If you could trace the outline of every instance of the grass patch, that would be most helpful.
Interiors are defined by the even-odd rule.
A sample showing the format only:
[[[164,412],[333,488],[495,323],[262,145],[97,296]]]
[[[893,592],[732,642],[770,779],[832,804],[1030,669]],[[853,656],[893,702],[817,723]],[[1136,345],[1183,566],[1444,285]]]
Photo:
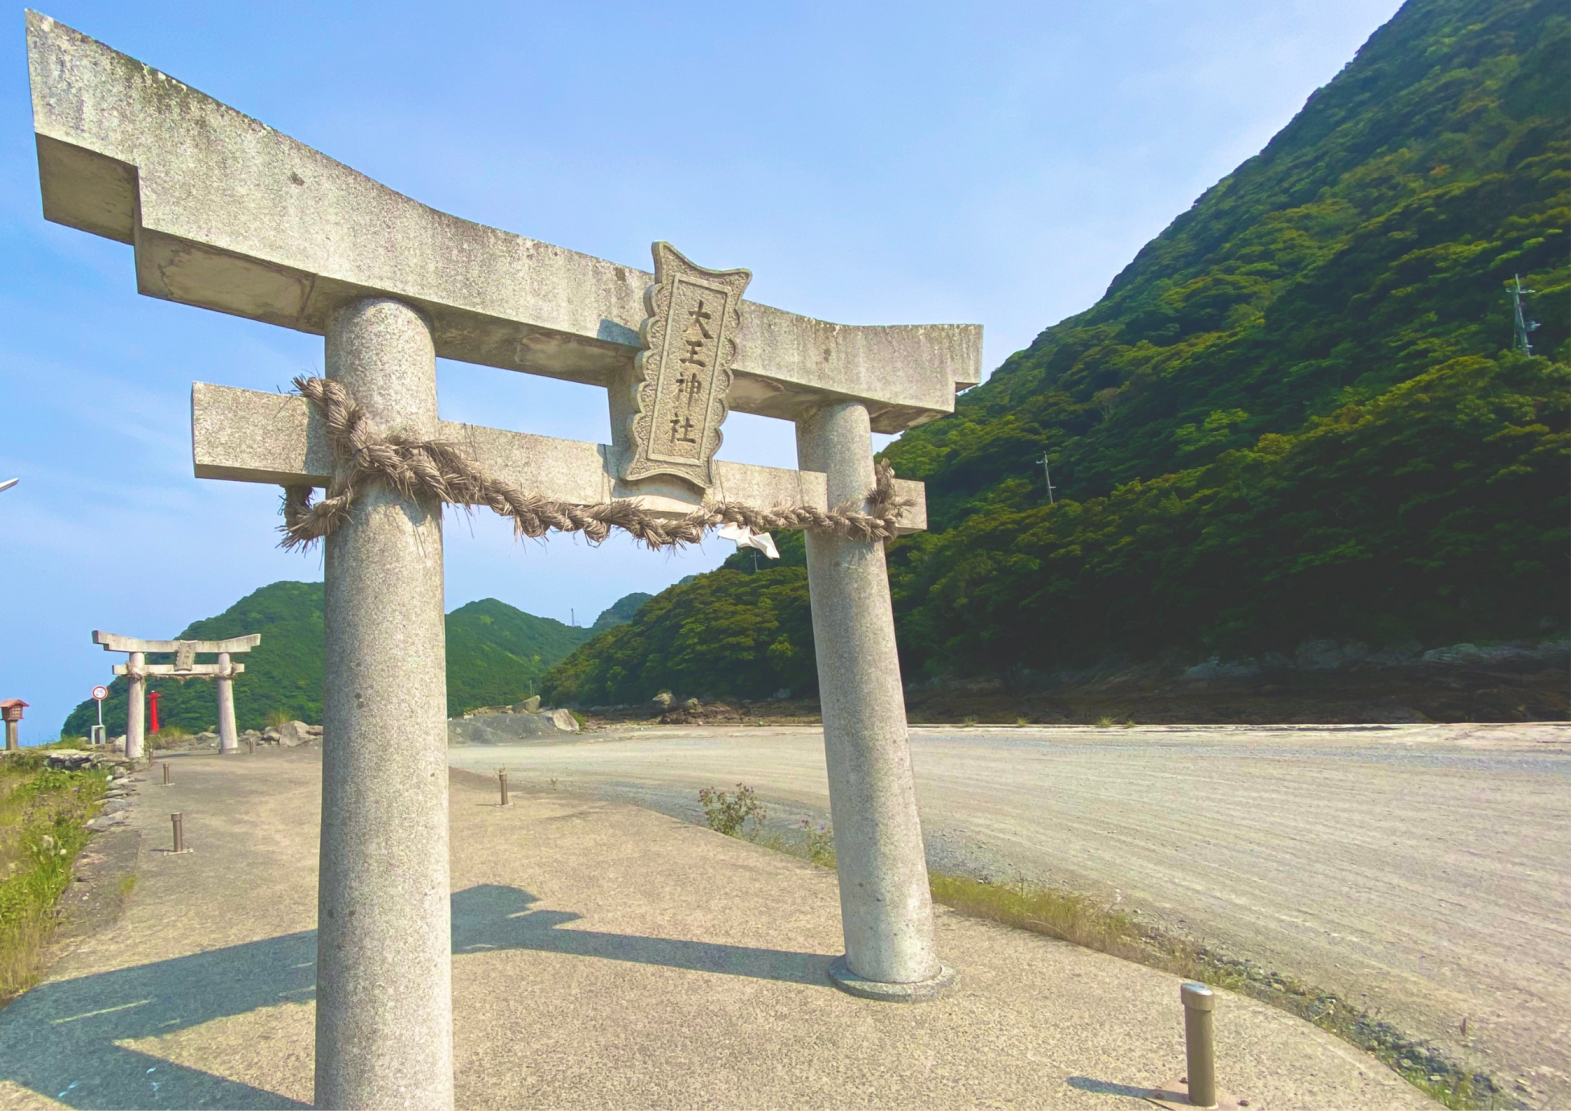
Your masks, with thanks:
[[[1149,964],[1160,956],[1173,966],[1166,969],[1194,979],[1203,978],[1192,974],[1199,966],[1185,954],[1177,952],[1161,953],[1140,925],[1129,916],[1103,908],[1086,896],[1021,885],[1000,885],[958,876],[933,873],[929,878],[934,900],[969,915],[1068,941],[1109,954]],[[1234,976],[1221,979],[1209,978],[1205,981],[1231,989],[1238,986]]]
[[[1440,1053],[1334,995],[1172,935],[1103,906],[1086,896],[1022,884],[992,884],[968,878],[934,873],[929,877],[934,900],[962,913],[1053,937],[1263,1001],[1309,1021],[1373,1055],[1417,1088],[1450,1109],[1501,1108],[1516,1104],[1490,1076],[1469,1071]]]
[[[153,751],[174,747],[186,742],[192,735],[180,725],[169,724],[164,726],[158,731],[146,735],[144,741],[146,748]]]
[[[57,922],[55,903],[70,882],[73,861],[90,837],[83,824],[97,812],[108,782],[108,774],[97,770],[69,772],[46,768],[42,752],[30,751],[0,760],[0,1004],[10,1000],[36,982],[48,938]]]

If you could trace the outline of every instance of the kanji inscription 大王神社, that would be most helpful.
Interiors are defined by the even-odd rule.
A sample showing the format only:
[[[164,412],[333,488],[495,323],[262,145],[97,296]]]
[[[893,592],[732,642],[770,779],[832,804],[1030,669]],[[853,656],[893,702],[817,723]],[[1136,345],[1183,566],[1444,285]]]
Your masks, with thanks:
[[[625,482],[663,474],[678,476],[706,489],[712,485],[711,462],[722,441],[720,426],[728,413],[728,396],[736,360],[741,298],[752,275],[746,270],[717,271],[695,266],[665,241],[653,245],[656,281],[645,291],[646,316],[639,334],[644,349],[635,360],[634,387],[638,394],[627,437],[632,449],[621,474]]]

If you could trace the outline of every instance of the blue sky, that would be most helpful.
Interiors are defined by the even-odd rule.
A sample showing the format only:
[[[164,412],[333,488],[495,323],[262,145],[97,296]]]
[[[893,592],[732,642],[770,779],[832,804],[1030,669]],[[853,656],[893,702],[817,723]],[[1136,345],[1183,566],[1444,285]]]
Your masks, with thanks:
[[[311,5],[58,0],[41,10],[434,207],[549,242],[648,269],[650,242],[665,238],[704,266],[751,268],[750,299],[841,323],[983,323],[988,370],[1047,326],[1092,304],[1134,253],[1210,185],[1262,146],[1398,7],[1396,0],[1115,0],[1013,4],[315,3]],[[276,490],[195,479],[190,469],[189,388],[193,379],[270,390],[322,367],[321,339],[136,295],[130,249],[41,219],[20,6],[0,42],[0,477],[23,480],[0,498],[1,696],[25,698],[24,742],[52,739],[65,715],[118,660],[90,644],[91,629],[166,638],[272,580],[321,578],[321,558],[278,551]],[[447,528],[447,608],[491,596],[537,614],[586,623],[625,592],[656,590],[720,562],[734,547],[717,539],[681,555],[648,554],[620,537],[597,549],[572,538],[517,544],[502,521],[452,513]],[[442,416],[601,443],[610,437],[603,390],[444,361],[438,374]],[[721,457],[794,467],[792,430],[781,422],[733,414]],[[703,89],[717,131],[700,135],[664,93],[676,76]]]

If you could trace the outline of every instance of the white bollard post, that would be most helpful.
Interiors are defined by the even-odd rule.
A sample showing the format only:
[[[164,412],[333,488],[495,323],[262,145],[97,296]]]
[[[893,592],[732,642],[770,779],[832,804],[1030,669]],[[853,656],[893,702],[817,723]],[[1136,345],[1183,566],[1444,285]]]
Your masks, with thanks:
[[[127,721],[125,739],[125,756],[132,760],[142,757],[145,728],[145,680],[140,677],[145,665],[145,655],[142,651],[129,652],[127,663],[128,689]]]
[[[315,1104],[320,1108],[453,1108],[453,1086],[442,512],[374,483],[357,500],[350,519],[326,540],[325,581],[326,667],[318,932]],[[377,430],[433,436],[438,426],[434,348],[427,322],[419,312],[395,300],[370,297],[338,308],[326,334],[326,376],[343,383]]]
[[[229,653],[219,653],[217,659],[219,671],[216,679],[219,716],[218,726],[220,755],[234,754],[238,748],[238,735],[235,715],[233,685],[233,676],[228,672],[231,665]]]
[[[956,973],[937,957],[923,841],[917,811],[885,556],[882,544],[847,540],[808,532],[805,540],[846,953],[830,970],[836,984],[855,995],[909,1002],[931,997],[953,982]],[[859,401],[828,406],[797,425],[799,466],[827,473],[829,505],[865,498],[875,485],[868,412]]]

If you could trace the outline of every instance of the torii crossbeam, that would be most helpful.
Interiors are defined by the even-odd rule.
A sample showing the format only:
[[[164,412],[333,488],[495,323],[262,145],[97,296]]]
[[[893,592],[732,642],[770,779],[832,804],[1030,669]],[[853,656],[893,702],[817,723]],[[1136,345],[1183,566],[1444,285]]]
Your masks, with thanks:
[[[862,500],[875,485],[869,432],[896,433],[952,411],[956,390],[980,381],[980,326],[841,327],[741,300],[746,272],[688,268],[709,301],[682,302],[679,282],[476,224],[432,210],[171,78],[43,16],[28,12],[27,36],[40,176],[46,218],[133,245],[139,292],[325,336],[326,375],[346,389],[379,433],[457,442],[482,466],[528,490],[570,502],[633,496],[650,512],[678,516],[711,497],[824,508]],[[324,758],[317,976],[316,1104],[321,1107],[451,1107],[453,1100],[441,508],[377,484],[356,501],[347,521],[326,537]],[[923,999],[954,978],[936,954],[883,545],[809,531],[808,566],[846,951],[831,973],[843,989],[885,999]],[[304,401],[199,384],[193,391],[193,453],[198,476],[321,486],[340,468]],[[580,444],[438,421],[436,356],[606,387],[614,443]],[[675,325],[688,348],[679,387],[704,391],[702,458],[683,463],[673,444],[653,452],[649,405],[670,405],[666,382],[641,377],[664,359],[649,337]],[[710,462],[726,407],[796,422],[800,472]],[[661,411],[654,428],[687,431],[682,412]]]

